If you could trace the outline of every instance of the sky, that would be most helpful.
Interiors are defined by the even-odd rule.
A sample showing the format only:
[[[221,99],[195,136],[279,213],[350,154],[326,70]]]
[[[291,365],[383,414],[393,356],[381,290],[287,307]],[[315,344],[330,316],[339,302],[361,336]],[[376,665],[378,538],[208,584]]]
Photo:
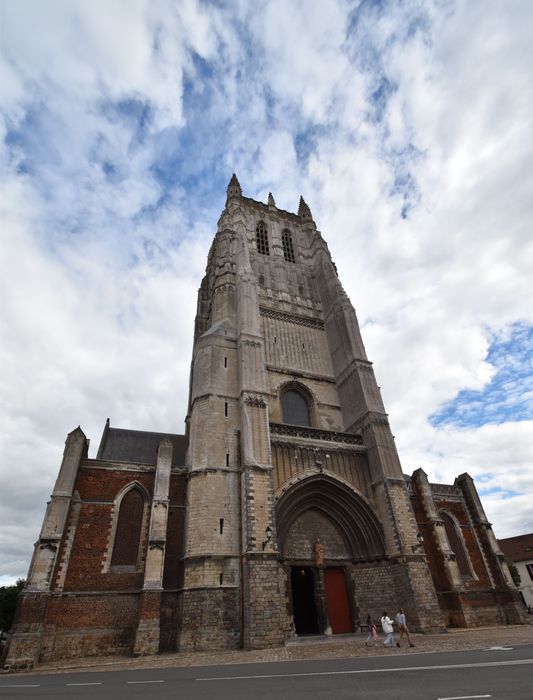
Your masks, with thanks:
[[[368,355],[373,362],[405,473],[422,466],[432,481],[449,483],[466,470],[474,479],[498,538],[533,532],[533,237],[531,227],[533,204],[533,5],[529,0],[435,1],[339,0],[211,0],[0,0],[0,354],[1,448],[0,586],[25,575],[61,460],[66,434],[79,425],[91,441],[89,455],[94,458],[106,418],[116,427],[178,433],[184,429],[196,296],[231,174],[236,171],[245,195],[264,202],[271,190],[279,207],[294,212],[303,194],[328,245],[359,318]]]

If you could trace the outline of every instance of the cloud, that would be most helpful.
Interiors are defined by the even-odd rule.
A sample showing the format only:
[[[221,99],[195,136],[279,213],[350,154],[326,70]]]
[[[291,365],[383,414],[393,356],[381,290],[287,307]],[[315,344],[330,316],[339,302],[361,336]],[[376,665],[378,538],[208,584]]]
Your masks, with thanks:
[[[344,3],[266,2],[261,4],[186,2],[34,2],[23,0],[3,7],[4,56],[0,61],[0,193],[2,225],[2,369],[3,425],[2,508],[4,519],[0,576],[23,576],[58,467],[66,433],[80,423],[96,448],[106,416],[117,426],[180,432],[185,412],[195,299],[231,172],[236,170],[246,195],[264,199],[271,189],[279,206],[295,212],[300,194],[305,196],[337,262],[341,279],[357,310],[369,357],[374,363],[405,471],[422,466],[433,480],[448,482],[467,470],[487,489],[482,501],[499,537],[531,531],[531,415],[524,412],[531,392],[527,356],[519,350],[533,325],[530,273],[533,245],[530,229],[532,155],[526,145],[531,139],[531,9],[520,3]]]

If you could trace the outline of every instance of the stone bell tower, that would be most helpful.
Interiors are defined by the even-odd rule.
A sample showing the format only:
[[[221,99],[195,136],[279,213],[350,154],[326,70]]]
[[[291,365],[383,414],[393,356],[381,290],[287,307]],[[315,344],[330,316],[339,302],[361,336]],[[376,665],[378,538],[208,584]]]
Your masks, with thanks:
[[[272,482],[268,419],[268,403],[264,343],[261,330],[258,281],[251,265],[250,220],[236,175],[229,182],[227,200],[208,259],[207,272],[199,292],[192,365],[190,399],[187,421],[190,434],[188,503],[180,648],[233,647],[261,647],[279,643],[289,634],[289,622],[285,609],[284,588],[277,579],[283,574],[278,567],[275,550]]]
[[[270,193],[267,205],[244,196],[237,178],[233,174],[198,296],[187,423],[189,433],[187,515],[181,617],[180,648],[259,647],[279,643],[311,620],[318,633],[332,630],[333,598],[346,597],[345,625],[354,627],[360,610],[400,602],[409,609],[413,626],[424,628],[439,626],[441,619],[428,567],[417,538],[417,528],[395,445],[371,363],[367,359],[355,312],[339,280],[328,249],[302,197],[297,215],[277,208]],[[299,587],[297,575],[312,577],[312,591]],[[307,595],[312,612],[297,612]],[[331,592],[341,580],[342,594]]]

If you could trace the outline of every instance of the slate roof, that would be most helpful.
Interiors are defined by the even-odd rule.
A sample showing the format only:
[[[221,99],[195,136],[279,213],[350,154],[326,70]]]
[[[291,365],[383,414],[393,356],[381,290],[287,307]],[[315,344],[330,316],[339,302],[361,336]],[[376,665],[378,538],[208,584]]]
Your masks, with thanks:
[[[187,436],[167,433],[162,433],[114,428],[110,427],[107,421],[103,434],[96,459],[115,461],[124,461],[151,465],[156,464],[158,447],[161,441],[166,437],[173,443],[173,453],[172,466],[184,466],[188,440]]]
[[[523,535],[504,539],[499,539],[498,543],[502,551],[508,560],[515,562],[533,560],[533,533]]]

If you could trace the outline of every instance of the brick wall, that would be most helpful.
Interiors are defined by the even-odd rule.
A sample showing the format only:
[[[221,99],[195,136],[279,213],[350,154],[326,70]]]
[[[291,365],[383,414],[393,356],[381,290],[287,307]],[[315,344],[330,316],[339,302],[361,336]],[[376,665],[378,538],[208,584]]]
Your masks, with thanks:
[[[152,494],[154,474],[145,472],[121,471],[84,468],[79,472],[76,485],[81,501],[76,531],[74,536],[64,584],[64,591],[113,591],[136,590],[142,588],[143,576],[142,570],[135,572],[118,572],[110,571],[103,573],[102,569],[111,544],[110,537],[114,499],[125,486],[133,481],[137,481],[144,486],[148,493]],[[60,567],[64,559],[64,549],[60,554]],[[141,547],[146,547],[146,542],[141,542]]]
[[[51,597],[48,607],[40,657],[41,661],[64,658],[72,658],[86,656],[114,654],[130,654],[138,616],[138,595],[104,595],[74,596],[64,595]]]

